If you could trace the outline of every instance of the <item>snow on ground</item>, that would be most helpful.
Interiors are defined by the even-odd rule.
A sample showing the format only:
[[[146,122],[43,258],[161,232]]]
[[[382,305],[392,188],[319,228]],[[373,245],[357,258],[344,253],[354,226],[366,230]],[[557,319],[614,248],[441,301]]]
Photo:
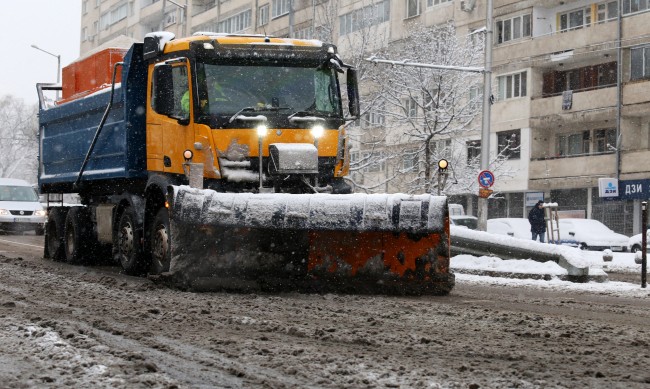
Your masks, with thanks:
[[[456,272],[456,283],[501,285],[512,287],[532,287],[547,290],[572,290],[605,295],[650,298],[650,287],[645,289],[641,288],[640,283],[620,282],[615,281],[578,283],[569,281],[562,281],[557,277],[568,274],[566,270],[552,261],[542,263],[528,259],[514,260],[504,260],[499,258],[486,256],[478,257],[467,255],[459,255],[451,258],[451,268]],[[640,279],[641,265],[635,263],[635,253],[612,253],[613,257],[612,262],[604,262],[603,253],[598,251],[583,251],[583,259],[590,265],[590,275],[613,272],[617,273],[638,274]],[[552,280],[518,279],[509,277],[514,274],[552,275]],[[491,277],[479,275],[462,274],[462,270],[481,271],[491,272]],[[495,277],[494,273],[503,273],[505,277]]]

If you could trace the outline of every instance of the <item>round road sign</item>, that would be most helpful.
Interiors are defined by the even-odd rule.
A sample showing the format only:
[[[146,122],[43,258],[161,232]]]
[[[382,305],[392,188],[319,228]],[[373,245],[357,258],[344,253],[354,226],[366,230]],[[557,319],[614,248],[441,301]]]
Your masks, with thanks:
[[[492,186],[494,183],[495,179],[494,175],[491,171],[487,170],[486,170],[479,172],[478,178],[478,182],[480,186],[484,188],[488,188]]]

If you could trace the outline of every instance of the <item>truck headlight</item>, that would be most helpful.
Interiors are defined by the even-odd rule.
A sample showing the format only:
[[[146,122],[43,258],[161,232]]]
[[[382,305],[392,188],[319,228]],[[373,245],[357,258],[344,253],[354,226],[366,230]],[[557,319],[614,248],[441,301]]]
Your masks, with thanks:
[[[315,139],[318,139],[323,136],[324,132],[324,127],[320,125],[315,125],[311,130],[311,132]]]
[[[34,213],[35,216],[46,216],[47,214],[48,213],[44,210],[36,210]]]
[[[10,212],[8,210],[4,209],[0,209],[0,215],[10,215]]]
[[[266,136],[267,132],[267,127],[264,125],[260,125],[256,128],[258,136],[258,137],[262,138],[262,137]]]

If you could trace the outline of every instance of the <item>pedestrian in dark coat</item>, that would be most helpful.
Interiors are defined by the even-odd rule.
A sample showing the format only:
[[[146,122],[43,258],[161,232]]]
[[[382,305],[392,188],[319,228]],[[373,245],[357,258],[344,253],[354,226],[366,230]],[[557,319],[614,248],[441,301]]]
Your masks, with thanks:
[[[529,211],[528,219],[531,225],[532,240],[537,240],[538,235],[540,242],[544,243],[546,228],[545,218],[543,206],[543,201],[541,200],[536,203],[536,205]]]

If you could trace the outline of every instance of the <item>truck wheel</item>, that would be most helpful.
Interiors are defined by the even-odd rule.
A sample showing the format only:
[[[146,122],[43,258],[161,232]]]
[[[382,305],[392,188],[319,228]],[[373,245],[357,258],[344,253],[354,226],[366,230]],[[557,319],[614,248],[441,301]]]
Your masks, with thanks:
[[[63,242],[65,218],[66,218],[67,208],[59,207],[54,207],[49,211],[48,215],[47,230],[46,243],[50,258],[56,261],[63,260],[65,256],[64,255]]]
[[[39,236],[43,236],[45,232],[44,227],[43,225],[40,225],[35,228],[35,235]]]
[[[151,254],[152,258],[151,269],[151,274],[160,274],[169,271],[171,259],[169,232],[169,212],[165,207],[159,209],[154,220],[151,232]]]
[[[92,227],[89,213],[85,207],[72,207],[68,212],[66,217],[64,235],[64,248],[66,261],[71,264],[79,264],[87,260],[90,252],[89,248],[91,243],[92,236],[90,230]]]
[[[135,214],[131,208],[126,208],[121,216],[117,233],[117,246],[119,258],[122,267],[127,274],[136,275],[142,274],[145,267],[141,245],[142,231],[137,227]]]

